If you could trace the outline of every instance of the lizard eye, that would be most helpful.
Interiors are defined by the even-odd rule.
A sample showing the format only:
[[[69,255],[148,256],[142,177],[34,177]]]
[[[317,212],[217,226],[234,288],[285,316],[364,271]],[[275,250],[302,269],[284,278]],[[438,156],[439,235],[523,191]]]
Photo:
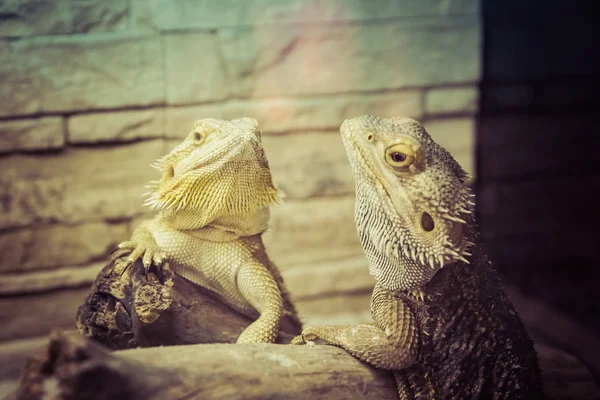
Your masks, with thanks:
[[[390,157],[394,162],[399,163],[400,163],[406,160],[406,155],[402,153],[398,152],[394,152],[390,154]]]
[[[197,141],[201,141],[203,138],[203,134],[200,132],[196,131],[195,133],[194,131],[194,139]]]
[[[409,168],[415,161],[415,154],[412,148],[404,144],[397,144],[389,147],[386,151],[386,162],[391,166],[396,169],[404,170]]]

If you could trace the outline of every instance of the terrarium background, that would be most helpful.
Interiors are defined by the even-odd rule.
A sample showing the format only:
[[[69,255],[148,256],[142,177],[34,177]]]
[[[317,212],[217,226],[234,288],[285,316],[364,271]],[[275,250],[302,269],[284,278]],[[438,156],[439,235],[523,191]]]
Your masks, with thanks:
[[[561,67],[541,75],[536,69],[525,77],[506,60],[526,56],[534,45],[513,34],[509,42],[496,42],[500,72],[483,77],[484,47],[481,8],[477,0],[42,0],[0,1],[0,351],[8,361],[0,365],[0,376],[12,380],[18,373],[15,361],[41,342],[52,327],[73,327],[75,312],[114,245],[127,239],[139,221],[152,215],[141,205],[147,182],[157,178],[149,164],[167,152],[188,133],[196,119],[255,117],[263,129],[263,141],[275,181],[288,194],[283,205],[272,209],[271,229],[264,235],[270,256],[281,269],[305,323],[353,323],[370,319],[367,306],[374,280],[369,276],[353,223],[354,180],[337,130],[344,119],[368,113],[381,116],[405,115],[422,120],[436,141],[448,149],[473,176],[481,198],[477,208],[485,237],[501,270],[516,281],[526,281],[539,272],[521,273],[523,262],[504,257],[530,226],[511,229],[510,221],[523,221],[519,209],[529,192],[515,191],[513,185],[504,185],[504,171],[512,171],[528,158],[511,158],[513,170],[503,166],[493,155],[508,154],[511,146],[528,144],[529,131],[505,109],[521,115],[530,105],[518,104],[527,98],[528,80],[563,75]],[[475,116],[479,113],[480,85],[483,83],[488,115],[499,119],[482,119],[479,165],[483,173],[481,180],[475,170]],[[522,15],[523,27],[532,11],[513,2],[504,14],[495,13],[494,26],[512,32],[502,24]],[[511,174],[511,180],[528,181],[528,175]],[[541,221],[553,210],[542,207]]]

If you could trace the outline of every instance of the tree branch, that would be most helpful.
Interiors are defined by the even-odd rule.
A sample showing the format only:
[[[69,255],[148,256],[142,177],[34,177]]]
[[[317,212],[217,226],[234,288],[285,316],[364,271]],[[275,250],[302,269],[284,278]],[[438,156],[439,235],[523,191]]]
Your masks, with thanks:
[[[370,368],[340,349],[330,346],[316,346],[312,347],[270,344],[241,345],[233,344],[207,344],[123,350],[111,352],[100,345],[75,333],[54,332],[47,349],[31,359],[25,369],[16,399],[32,399],[52,398],[69,400],[74,399],[168,400],[173,399],[311,399],[323,398],[334,399],[370,399],[393,398],[397,396],[394,382],[389,372]]]
[[[112,349],[121,349],[169,345],[208,343],[234,343],[239,335],[252,321],[221,302],[210,293],[189,282],[172,272],[167,263],[158,272],[153,266],[147,276],[144,268],[140,260],[126,269],[125,251],[105,266],[98,275],[85,302],[79,309],[77,315],[77,329],[84,335]],[[301,331],[287,319],[283,318],[278,343],[288,343],[292,337]]]

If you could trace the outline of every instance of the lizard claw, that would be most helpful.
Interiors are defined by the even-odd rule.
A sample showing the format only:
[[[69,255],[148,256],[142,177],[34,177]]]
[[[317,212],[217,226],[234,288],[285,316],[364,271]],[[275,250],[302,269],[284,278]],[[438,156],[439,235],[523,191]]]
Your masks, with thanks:
[[[155,243],[132,241],[126,241],[118,245],[118,249],[132,250],[127,260],[127,263],[122,273],[130,266],[140,258],[146,271],[146,278],[151,265],[154,264],[159,268],[163,263],[165,259],[164,255]]]
[[[290,344],[295,345],[302,345],[306,344],[306,342],[303,335],[302,334],[295,337],[291,340]]]
[[[300,345],[311,344],[313,341],[318,339],[318,337],[311,327],[308,327],[303,330],[301,334],[293,338],[290,344],[296,345]]]

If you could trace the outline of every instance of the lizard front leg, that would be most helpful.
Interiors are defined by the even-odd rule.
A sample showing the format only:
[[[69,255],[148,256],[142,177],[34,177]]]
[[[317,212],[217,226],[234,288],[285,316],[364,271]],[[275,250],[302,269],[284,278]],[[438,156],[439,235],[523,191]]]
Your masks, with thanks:
[[[363,324],[356,326],[332,326],[310,327],[304,329],[302,335],[293,339],[292,344],[300,344],[318,339],[322,339],[333,345],[340,346],[359,359],[378,368],[393,370],[403,369],[411,365],[416,361],[418,353],[418,338],[416,322],[413,312],[405,301],[395,296],[391,292],[378,290],[376,287],[372,300],[373,316],[375,320],[375,325]]]
[[[261,314],[254,322],[247,327],[237,339],[237,343],[274,343],[278,334],[279,326],[283,313],[283,303],[279,288],[276,281],[268,270],[264,265],[257,263],[250,263],[241,267],[237,277],[237,283],[238,289],[247,302]]]
[[[130,241],[121,242],[118,246],[118,248],[132,251],[127,259],[127,264],[125,269],[135,262],[140,257],[147,271],[150,266],[153,262],[157,267],[161,266],[165,258],[148,227],[151,221],[143,221],[134,231]]]

